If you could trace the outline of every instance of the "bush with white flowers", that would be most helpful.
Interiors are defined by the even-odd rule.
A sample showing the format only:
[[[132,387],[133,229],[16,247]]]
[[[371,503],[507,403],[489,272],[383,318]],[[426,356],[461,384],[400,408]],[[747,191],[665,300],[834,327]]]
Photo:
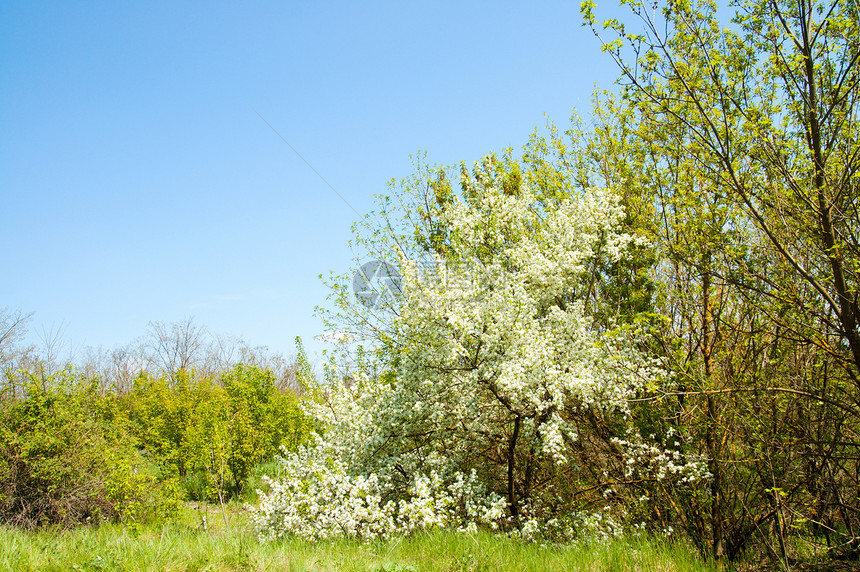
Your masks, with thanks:
[[[546,535],[568,539],[589,528],[613,535],[619,526],[606,507],[584,507],[575,483],[584,478],[581,464],[587,455],[582,436],[596,431],[630,436],[628,400],[661,380],[659,365],[638,349],[641,340],[630,329],[598,330],[588,318],[583,298],[589,283],[589,261],[596,255],[609,262],[618,261],[637,239],[622,230],[623,209],[610,191],[595,189],[554,203],[539,202],[525,185],[510,194],[488,165],[480,178],[463,175],[463,200],[453,197],[439,205],[436,215],[444,231],[445,249],[430,262],[411,259],[400,249],[403,296],[386,332],[387,360],[380,374],[355,373],[352,383],[326,385],[308,409],[326,429],[314,446],[283,458],[283,473],[271,486],[252,515],[262,538],[294,534],[315,538],[343,535],[365,538],[434,527],[468,528],[483,524],[515,530],[524,538]],[[670,470],[671,475],[697,476],[696,470]],[[683,467],[684,458],[671,457],[672,467]],[[623,446],[642,456],[630,439]],[[649,453],[648,463],[661,457]]]

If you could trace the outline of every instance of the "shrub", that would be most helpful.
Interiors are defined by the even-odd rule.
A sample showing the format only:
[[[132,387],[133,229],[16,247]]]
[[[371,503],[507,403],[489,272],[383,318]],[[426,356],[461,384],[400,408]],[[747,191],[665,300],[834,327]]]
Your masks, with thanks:
[[[79,523],[107,520],[135,521],[170,512],[174,506],[174,497],[167,486],[156,486],[154,477],[148,474],[127,430],[127,424],[118,407],[114,395],[101,395],[96,381],[87,381],[70,367],[54,375],[38,379],[32,375],[22,397],[6,399],[0,403],[0,522],[30,529],[45,525],[69,526]]]
[[[221,376],[219,380],[180,369],[172,379],[143,374],[136,380],[134,390],[124,398],[135,424],[139,442],[165,475],[175,476],[185,484],[187,495],[196,500],[223,500],[228,496],[242,494],[255,466],[274,457],[281,446],[293,449],[308,438],[311,428],[310,422],[299,409],[297,396],[290,391],[282,392],[277,389],[275,376],[269,369],[239,364]]]
[[[560,201],[542,203],[526,184],[513,191],[490,157],[461,178],[463,199],[442,197],[431,236],[418,236],[437,248],[431,260],[426,252],[409,257],[408,238],[391,237],[392,249],[400,257],[400,297],[373,311],[391,317],[371,333],[378,360],[370,364],[354,361],[350,383],[331,382],[316,389],[320,400],[306,403],[325,431],[310,450],[284,457],[282,475],[261,498],[254,520],[262,539],[288,535],[369,537],[438,526],[472,527],[489,522],[526,538],[568,541],[586,535],[616,535],[624,508],[616,493],[639,472],[649,478],[691,483],[708,478],[702,459],[663,447],[659,435],[640,436],[630,403],[665,385],[659,363],[645,351],[649,340],[638,325],[608,328],[595,323],[587,308],[595,259],[611,264],[624,259],[639,239],[623,230],[624,211],[614,193],[596,188]]]
[[[228,464],[235,481],[236,493],[243,490],[256,465],[264,461],[274,459],[280,447],[293,450],[307,439],[312,427],[310,421],[299,409],[297,396],[291,392],[281,392],[277,390],[275,377],[271,370],[240,364],[222,376],[221,381],[229,396],[231,438]]]

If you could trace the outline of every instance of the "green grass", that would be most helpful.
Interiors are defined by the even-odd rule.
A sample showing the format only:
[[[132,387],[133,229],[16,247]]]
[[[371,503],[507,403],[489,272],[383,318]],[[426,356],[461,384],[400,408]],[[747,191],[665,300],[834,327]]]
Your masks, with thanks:
[[[159,527],[148,527],[135,531],[113,524],[63,531],[49,530],[30,533],[0,527],[0,570],[23,572],[30,570],[85,571],[113,570],[196,571],[258,570],[388,572],[430,572],[545,571],[549,570],[611,572],[618,571],[712,572],[717,569],[699,559],[688,546],[662,541],[636,539],[562,548],[526,544],[486,532],[472,534],[438,531],[371,543],[337,540],[317,543],[296,539],[261,544],[249,529],[247,517],[233,508],[226,525],[217,507],[208,507],[208,530],[201,527],[202,513],[188,509],[182,519]]]

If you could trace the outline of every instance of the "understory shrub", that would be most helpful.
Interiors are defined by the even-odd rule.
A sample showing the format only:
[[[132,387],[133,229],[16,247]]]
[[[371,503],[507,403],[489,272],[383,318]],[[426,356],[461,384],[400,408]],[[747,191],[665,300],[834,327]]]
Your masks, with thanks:
[[[0,404],[0,522],[28,529],[46,525],[70,526],[75,524],[108,520],[134,522],[168,514],[175,508],[175,495],[171,493],[169,483],[159,485],[151,471],[145,470],[145,462],[136,449],[125,418],[122,414],[113,395],[100,393],[97,381],[88,381],[73,369],[69,368],[50,376],[32,375],[21,396],[8,396]]]
[[[278,480],[266,479],[269,489],[262,497],[260,507],[251,510],[251,518],[263,539],[270,540],[289,534],[317,540],[340,536],[354,537],[368,540],[394,533],[403,533],[439,527],[473,531],[479,523],[495,528],[505,513],[505,500],[497,495],[489,494],[474,472],[469,475],[460,473],[445,475],[433,472],[428,475],[416,475],[403,495],[391,496],[391,483],[381,481],[378,474],[350,475],[345,462],[320,454],[319,446],[310,449],[303,447],[281,459],[283,472]]]

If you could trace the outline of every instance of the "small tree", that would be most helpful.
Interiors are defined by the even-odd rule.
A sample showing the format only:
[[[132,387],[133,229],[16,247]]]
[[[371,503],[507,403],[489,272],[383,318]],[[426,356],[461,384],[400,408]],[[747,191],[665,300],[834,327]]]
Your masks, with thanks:
[[[175,371],[171,379],[166,376],[156,378],[144,373],[139,376],[132,392],[124,397],[136,424],[138,441],[160,468],[164,479],[174,476],[184,481],[192,497],[224,499],[228,495],[242,493],[257,464],[274,456],[282,445],[292,449],[305,440],[310,430],[310,423],[299,409],[297,396],[291,390],[281,391],[276,388],[276,379],[271,370],[240,364],[222,374],[218,380],[183,370]]]
[[[661,464],[662,476],[694,481],[705,474],[702,465],[651,444],[645,448],[631,421],[628,400],[661,380],[658,366],[639,350],[635,328],[596,329],[584,309],[582,293],[588,291],[589,261],[598,256],[610,262],[620,260],[636,238],[622,231],[623,210],[611,192],[595,189],[567,198],[538,199],[526,184],[510,185],[510,179],[490,158],[462,177],[463,200],[451,195],[439,200],[434,216],[433,259],[417,260],[400,251],[404,296],[380,341],[388,370],[376,377],[358,374],[354,385],[327,387],[327,399],[314,410],[328,429],[315,448],[287,458],[284,477],[263,500],[255,520],[265,536],[293,533],[322,536],[341,532],[367,536],[424,526],[447,525],[474,526],[478,521],[516,528],[526,536],[539,533],[556,538],[572,538],[587,522],[605,531],[613,528],[608,517],[587,517],[586,487],[608,492],[610,482],[622,482],[636,462]]]
[[[271,370],[239,364],[220,378],[229,398],[229,424],[230,440],[228,463],[237,493],[244,488],[255,466],[274,457],[281,447],[292,450],[305,441],[310,431],[310,420],[304,416],[298,406],[298,397],[291,391],[279,391],[276,386],[276,378]]]

